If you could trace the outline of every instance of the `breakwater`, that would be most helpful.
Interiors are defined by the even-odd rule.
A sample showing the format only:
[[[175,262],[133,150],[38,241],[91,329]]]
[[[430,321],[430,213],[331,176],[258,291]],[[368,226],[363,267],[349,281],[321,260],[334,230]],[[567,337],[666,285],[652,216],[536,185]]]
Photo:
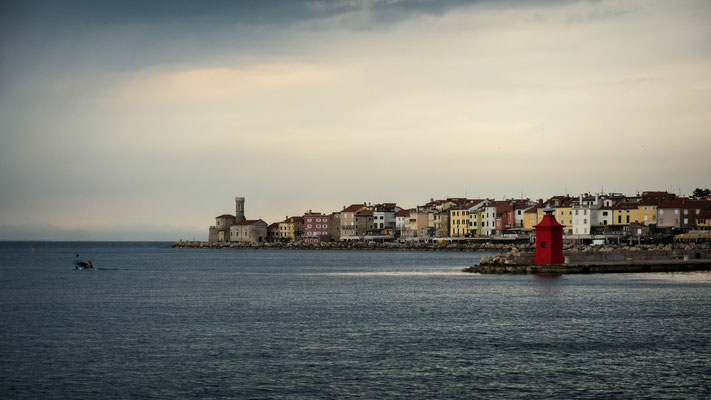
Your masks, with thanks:
[[[632,261],[620,263],[616,262],[607,262],[576,264],[554,265],[477,265],[465,268],[463,272],[487,274],[584,274],[607,273],[633,273],[656,272],[678,272],[711,271],[711,260],[664,260]]]
[[[281,243],[241,243],[219,242],[189,241],[177,241],[170,246],[176,248],[234,249],[289,249],[312,250],[410,250],[433,251],[474,251],[497,252],[507,252],[524,245],[494,243],[466,243],[422,242],[391,242],[375,243],[351,241],[347,241],[316,243],[303,243],[299,242]]]
[[[625,246],[620,245],[599,247],[595,246],[567,246],[564,250],[565,263],[560,265],[534,265],[535,251],[529,248],[522,249],[515,247],[508,252],[482,258],[479,264],[462,269],[466,272],[488,274],[573,274],[606,273],[663,272],[675,272],[711,270],[711,249],[708,245],[689,243],[689,244]]]

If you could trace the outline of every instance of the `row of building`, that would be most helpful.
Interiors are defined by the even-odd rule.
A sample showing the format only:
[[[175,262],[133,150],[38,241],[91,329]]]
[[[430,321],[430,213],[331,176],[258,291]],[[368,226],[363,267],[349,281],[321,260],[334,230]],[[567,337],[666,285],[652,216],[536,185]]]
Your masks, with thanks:
[[[300,241],[313,243],[334,241],[359,240],[383,241],[408,238],[443,238],[496,237],[518,235],[530,235],[544,214],[543,209],[547,204],[555,209],[554,216],[564,227],[564,234],[570,238],[584,239],[599,235],[643,236],[659,232],[678,233],[694,230],[711,230],[711,196],[700,198],[681,197],[669,192],[648,191],[631,197],[620,193],[553,196],[547,200],[515,199],[504,200],[484,199],[450,198],[439,200],[430,199],[426,204],[412,208],[403,208],[394,203],[371,204],[367,203],[353,204],[328,214],[309,211],[303,215],[287,217],[282,221],[269,224],[262,220],[246,220],[244,213],[244,197],[235,197],[236,209],[235,215],[226,214],[216,217],[216,224],[209,228],[209,242],[291,242]]]

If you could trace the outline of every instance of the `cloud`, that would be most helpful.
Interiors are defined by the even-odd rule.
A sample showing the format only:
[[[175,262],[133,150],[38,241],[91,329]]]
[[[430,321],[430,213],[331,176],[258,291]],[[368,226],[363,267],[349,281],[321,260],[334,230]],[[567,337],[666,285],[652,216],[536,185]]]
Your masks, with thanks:
[[[163,101],[185,103],[199,103],[243,99],[253,96],[266,97],[278,95],[284,91],[331,86],[350,79],[353,74],[347,68],[299,63],[269,63],[246,66],[241,68],[199,68],[175,72],[169,72],[138,78],[124,86],[115,90],[116,100],[127,102],[144,101]]]
[[[30,46],[15,36],[13,43],[27,58],[16,74],[4,74],[19,90],[0,93],[0,219],[4,225],[52,225],[71,230],[130,225],[143,235],[142,225],[209,226],[215,215],[232,210],[231,198],[239,194],[248,197],[248,215],[270,221],[310,209],[327,212],[353,201],[395,201],[411,206],[431,197],[479,193],[484,197],[524,191],[529,195],[547,197],[568,187],[572,192],[614,187],[619,191],[672,186],[697,187],[711,165],[705,154],[711,146],[709,107],[709,5],[688,0],[680,6],[654,2],[387,2],[342,2],[328,10],[305,9],[305,2],[294,16],[281,15],[279,6],[257,17],[263,5],[256,6],[243,16],[193,14],[179,2],[176,10],[121,13],[104,28],[98,23],[58,31],[39,47]],[[62,22],[88,20],[98,11],[76,10],[81,16],[57,16]],[[668,146],[670,138],[687,146]]]

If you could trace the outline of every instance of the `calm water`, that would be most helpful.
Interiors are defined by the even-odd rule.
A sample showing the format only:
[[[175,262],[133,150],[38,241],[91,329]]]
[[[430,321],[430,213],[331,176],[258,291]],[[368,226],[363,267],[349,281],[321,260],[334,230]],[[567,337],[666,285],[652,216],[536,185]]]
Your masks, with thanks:
[[[0,397],[33,398],[503,398],[711,398],[711,274],[680,274],[569,276],[549,280],[527,276],[488,276],[459,273],[460,268],[476,263],[486,253],[170,249],[167,243],[0,243]],[[94,262],[95,270],[74,271],[71,264],[76,251]]]

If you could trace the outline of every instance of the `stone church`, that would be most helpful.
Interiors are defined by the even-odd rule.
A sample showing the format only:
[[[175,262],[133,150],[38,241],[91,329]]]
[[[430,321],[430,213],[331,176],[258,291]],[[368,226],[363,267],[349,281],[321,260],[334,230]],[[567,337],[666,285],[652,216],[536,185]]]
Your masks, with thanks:
[[[242,197],[235,197],[236,209],[235,215],[225,214],[216,217],[216,221],[215,225],[209,228],[208,242],[231,242],[254,243],[261,243],[267,241],[267,226],[266,222],[260,219],[256,220],[246,220],[244,213],[244,207],[245,199]]]

